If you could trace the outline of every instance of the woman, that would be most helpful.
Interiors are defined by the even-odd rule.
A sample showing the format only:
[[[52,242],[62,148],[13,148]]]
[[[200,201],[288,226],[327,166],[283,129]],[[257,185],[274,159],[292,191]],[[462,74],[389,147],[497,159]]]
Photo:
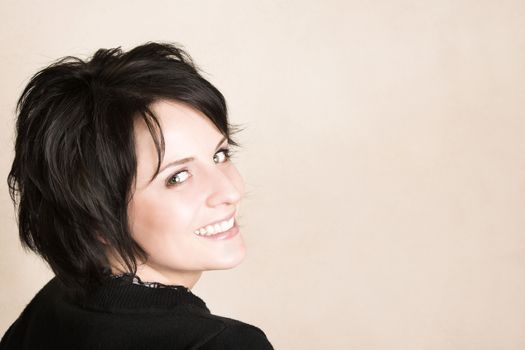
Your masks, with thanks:
[[[147,43],[124,53],[121,49],[100,49],[87,61],[72,57],[65,57],[37,73],[31,80],[18,101],[15,157],[8,178],[11,197],[18,208],[19,231],[22,244],[43,257],[56,275],[32,300],[2,338],[0,349],[273,349],[264,332],[255,326],[236,320],[211,314],[204,301],[191,292],[203,271],[233,268],[244,259],[245,248],[237,220],[240,201],[244,192],[243,180],[231,160],[231,147],[239,145],[232,139],[233,130],[227,119],[226,104],[222,94],[200,75],[188,55],[173,44]]]

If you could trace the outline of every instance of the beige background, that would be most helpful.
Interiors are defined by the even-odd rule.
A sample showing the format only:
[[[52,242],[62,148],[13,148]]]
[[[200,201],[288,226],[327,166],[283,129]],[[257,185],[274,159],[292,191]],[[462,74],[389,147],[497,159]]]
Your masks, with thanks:
[[[126,49],[151,39],[181,42],[228,100],[232,120],[248,127],[239,137],[245,148],[236,158],[250,192],[243,205],[244,235],[248,245],[247,259],[237,269],[205,273],[193,291],[204,299],[213,312],[260,326],[277,349],[444,350],[525,349],[525,122],[525,3],[521,1],[438,0],[324,1],[12,1],[2,0],[0,7],[0,109],[1,127],[0,257],[0,330],[2,334],[52,274],[39,259],[22,251],[5,182],[12,158],[14,103],[30,76],[53,60],[64,55],[88,56],[101,47],[122,46]]]

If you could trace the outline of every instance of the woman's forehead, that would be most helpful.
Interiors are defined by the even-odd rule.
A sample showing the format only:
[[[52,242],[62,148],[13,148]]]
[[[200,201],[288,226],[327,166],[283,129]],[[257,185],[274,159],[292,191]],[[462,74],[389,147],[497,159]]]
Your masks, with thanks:
[[[216,138],[222,135],[212,121],[201,112],[185,103],[176,101],[161,100],[152,104],[150,109],[157,119],[162,129],[163,134],[166,138],[171,137],[173,140],[207,136]],[[143,118],[138,118],[135,127],[136,136],[141,137],[151,137],[150,131],[146,123]]]

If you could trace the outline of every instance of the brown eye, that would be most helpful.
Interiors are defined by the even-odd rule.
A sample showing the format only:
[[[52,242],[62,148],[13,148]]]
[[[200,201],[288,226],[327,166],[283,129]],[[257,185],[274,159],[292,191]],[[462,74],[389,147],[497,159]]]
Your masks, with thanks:
[[[187,170],[183,170],[183,171],[178,172],[171,176],[170,177],[167,182],[167,185],[170,186],[176,186],[182,183],[187,180],[190,176],[188,171]]]
[[[231,158],[232,154],[231,150],[227,148],[222,148],[224,149],[221,149],[216,153],[214,157],[214,161],[217,163],[220,163],[228,161]]]

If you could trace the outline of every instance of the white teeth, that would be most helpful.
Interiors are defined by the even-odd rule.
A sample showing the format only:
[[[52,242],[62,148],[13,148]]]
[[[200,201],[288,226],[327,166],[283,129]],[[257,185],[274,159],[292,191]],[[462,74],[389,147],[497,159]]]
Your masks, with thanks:
[[[207,225],[207,226],[194,231],[194,233],[200,235],[209,236],[214,234],[223,232],[229,230],[234,224],[234,219],[233,216],[230,220],[224,221],[214,225]]]

